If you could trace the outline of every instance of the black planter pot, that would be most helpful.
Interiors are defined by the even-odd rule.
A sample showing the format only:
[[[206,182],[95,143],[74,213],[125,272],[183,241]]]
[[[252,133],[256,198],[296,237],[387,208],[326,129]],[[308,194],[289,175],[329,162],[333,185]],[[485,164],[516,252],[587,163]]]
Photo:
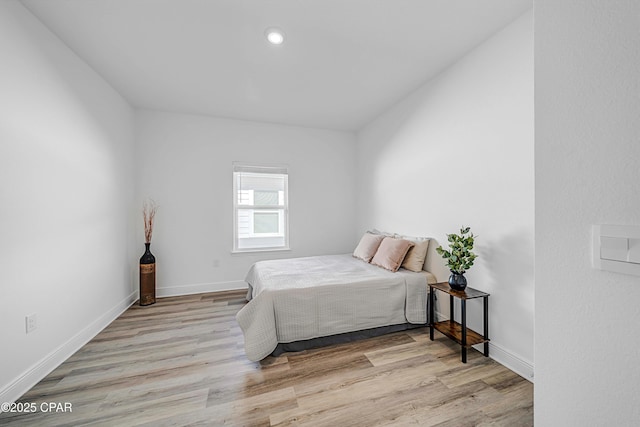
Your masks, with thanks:
[[[466,288],[467,284],[466,278],[465,278],[463,274],[456,273],[452,271],[448,281],[450,287],[455,290],[462,291]]]

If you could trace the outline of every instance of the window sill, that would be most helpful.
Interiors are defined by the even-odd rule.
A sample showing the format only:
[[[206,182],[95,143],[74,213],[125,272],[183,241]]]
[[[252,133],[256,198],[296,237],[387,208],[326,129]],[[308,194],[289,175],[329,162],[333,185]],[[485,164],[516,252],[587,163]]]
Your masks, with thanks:
[[[286,247],[288,248],[271,248],[257,249],[259,248],[253,249],[246,249],[232,250],[231,253],[232,255],[251,254],[259,253],[274,252],[285,252],[290,251],[293,249]]]

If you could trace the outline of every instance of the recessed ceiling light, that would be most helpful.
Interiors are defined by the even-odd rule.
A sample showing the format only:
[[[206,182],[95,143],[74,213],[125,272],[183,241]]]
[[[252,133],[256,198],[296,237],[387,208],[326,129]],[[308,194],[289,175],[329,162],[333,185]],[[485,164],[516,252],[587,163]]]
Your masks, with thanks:
[[[265,32],[265,33],[267,39],[271,44],[278,45],[282,44],[284,41],[285,36],[283,31],[277,28],[268,28]]]

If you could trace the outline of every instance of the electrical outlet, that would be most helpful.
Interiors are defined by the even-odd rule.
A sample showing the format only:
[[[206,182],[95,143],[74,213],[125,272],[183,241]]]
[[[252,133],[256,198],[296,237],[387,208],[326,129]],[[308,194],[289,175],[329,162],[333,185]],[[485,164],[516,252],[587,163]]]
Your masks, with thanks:
[[[33,331],[37,328],[37,317],[35,313],[33,314],[27,315],[25,318],[26,329],[26,333],[29,333]]]

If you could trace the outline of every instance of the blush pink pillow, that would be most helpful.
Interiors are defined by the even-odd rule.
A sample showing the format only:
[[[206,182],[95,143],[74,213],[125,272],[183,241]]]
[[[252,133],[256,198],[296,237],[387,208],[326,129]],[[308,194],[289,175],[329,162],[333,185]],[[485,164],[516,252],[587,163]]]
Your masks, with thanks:
[[[371,262],[373,264],[394,272],[398,270],[410,248],[415,245],[414,243],[406,240],[389,237],[385,237],[379,246]]]
[[[369,233],[365,233],[361,239],[359,243],[353,253],[354,257],[361,259],[368,263],[374,256],[380,244],[385,237],[386,236],[381,235],[377,235]]]

